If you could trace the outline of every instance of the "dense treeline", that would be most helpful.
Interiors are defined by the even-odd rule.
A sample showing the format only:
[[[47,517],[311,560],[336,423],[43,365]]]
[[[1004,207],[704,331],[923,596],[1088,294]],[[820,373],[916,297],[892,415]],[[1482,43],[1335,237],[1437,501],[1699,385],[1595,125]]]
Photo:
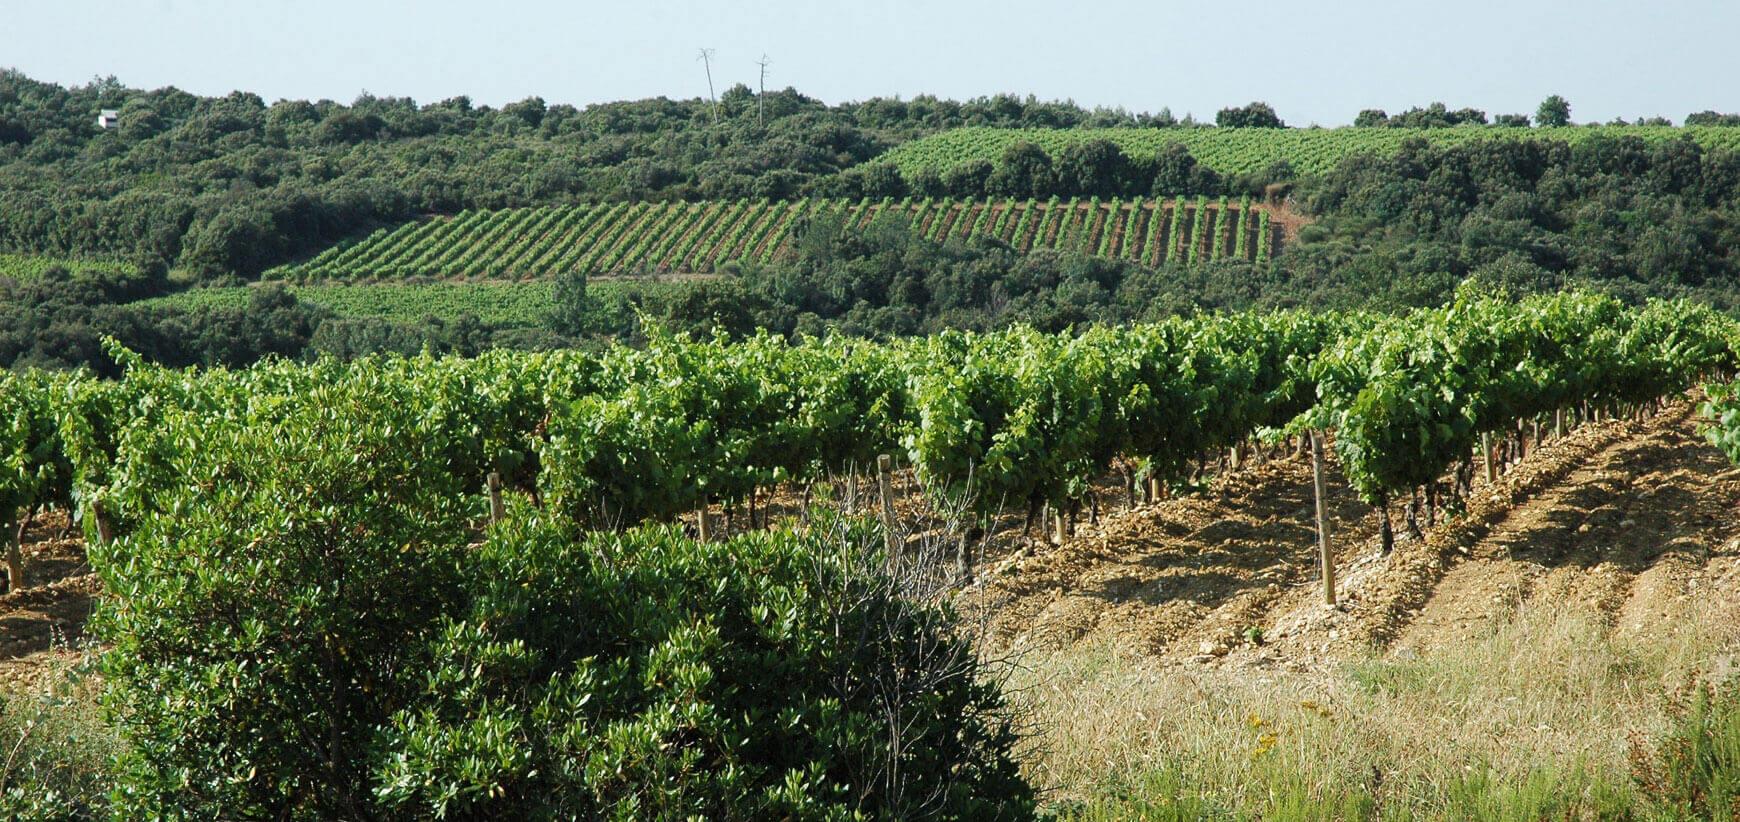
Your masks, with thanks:
[[[1356,156],[1302,190],[1303,205],[1318,218],[1277,264],[1293,280],[1309,280],[1320,293],[1350,293],[1388,283],[1379,292],[1407,289],[1410,302],[1437,299],[1469,277],[1491,287],[1518,292],[1550,290],[1578,283],[1633,296],[1696,296],[1722,306],[1734,306],[1740,281],[1740,152],[1704,149],[1688,138],[1651,144],[1636,138],[1596,138],[1574,145],[1535,141],[1487,141],[1447,147],[1413,141],[1391,156]]]
[[[269,104],[253,93],[203,98],[177,89],[137,90],[109,80],[72,88],[32,80],[17,71],[0,71],[0,248],[60,254],[98,254],[166,262],[204,277],[248,274],[368,228],[428,213],[591,200],[785,198],[836,184],[834,176],[913,136],[960,126],[1043,127],[1165,125],[1165,118],[1004,96],[958,102],[922,96],[907,101],[881,98],[831,107],[790,89],[757,96],[740,84],[721,95],[717,124],[708,101],[656,99],[574,107],[532,98],[498,108],[474,105],[464,96],[421,105],[407,98],[360,97],[351,104],[287,100]],[[105,130],[95,120],[103,108],[118,111],[118,124]]]

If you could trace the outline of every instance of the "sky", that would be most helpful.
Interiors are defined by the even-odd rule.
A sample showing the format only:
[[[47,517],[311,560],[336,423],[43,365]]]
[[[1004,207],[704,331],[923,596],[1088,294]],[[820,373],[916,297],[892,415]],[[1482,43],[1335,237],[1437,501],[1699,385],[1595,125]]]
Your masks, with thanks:
[[[1156,0],[1083,3],[1029,0],[896,2],[621,0],[600,3],[551,0],[294,0],[110,0],[0,0],[0,63],[40,80],[78,85],[110,74],[134,88],[173,86],[207,96],[245,89],[266,98],[354,100],[361,92],[432,102],[462,94],[491,106],[539,95],[552,104],[706,95],[707,82],[697,49],[714,48],[714,81],[720,92],[736,81],[756,85],[759,58],[768,56],[768,88],[792,87],[831,103],[881,96],[967,98],[1005,92],[1080,103],[1211,118],[1220,107],[1268,101],[1290,125],[1348,124],[1362,108],[1404,109],[1437,101],[1499,113],[1531,113],[1549,93],[1568,98],[1576,122],[1659,115],[1678,121],[1694,110],[1740,111],[1739,0],[1331,0],[1297,3]]]

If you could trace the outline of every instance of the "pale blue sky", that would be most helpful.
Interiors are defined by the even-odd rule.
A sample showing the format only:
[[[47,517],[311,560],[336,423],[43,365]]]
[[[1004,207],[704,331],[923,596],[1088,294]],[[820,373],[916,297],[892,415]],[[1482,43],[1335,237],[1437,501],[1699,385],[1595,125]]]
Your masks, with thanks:
[[[694,97],[707,90],[696,48],[714,47],[719,89],[739,80],[754,84],[758,56],[771,57],[770,88],[790,85],[829,102],[925,92],[958,99],[1004,91],[1152,111],[1163,106],[1209,118],[1222,106],[1266,99],[1290,124],[1343,124],[1366,106],[1396,111],[1435,100],[1497,112],[1531,112],[1551,92],[1569,98],[1577,122],[1659,114],[1678,120],[1695,110],[1740,111],[1740,0],[1480,0],[1309,2],[1166,0],[1080,4],[1018,0],[958,2],[632,2],[490,1],[248,0],[0,0],[0,63],[42,79],[75,84],[110,73],[133,87],[173,85],[204,95],[246,89],[267,98],[352,99],[361,91],[433,101],[460,94],[494,106],[533,95],[573,104],[653,96]]]

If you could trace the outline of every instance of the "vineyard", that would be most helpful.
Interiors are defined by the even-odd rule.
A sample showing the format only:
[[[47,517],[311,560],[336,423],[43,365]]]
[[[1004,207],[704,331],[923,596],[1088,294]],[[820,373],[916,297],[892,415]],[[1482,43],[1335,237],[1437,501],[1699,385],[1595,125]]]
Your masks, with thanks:
[[[549,283],[468,282],[452,283],[293,286],[290,290],[301,301],[325,307],[342,317],[371,317],[411,323],[429,317],[450,321],[469,315],[490,326],[533,326],[553,306]],[[247,304],[255,288],[248,286],[198,288],[135,303],[146,308],[159,306],[192,309],[208,307],[239,308]],[[623,285],[622,281],[592,281],[587,292],[596,299],[609,300]],[[663,282],[641,281],[634,284],[640,293],[667,287]]]
[[[108,273],[127,273],[133,269],[132,265],[112,260],[53,257],[49,256],[0,253],[0,277],[24,281],[36,279],[49,270],[57,268],[69,271],[100,271]]]
[[[1255,173],[1284,160],[1300,175],[1317,175],[1333,169],[1343,158],[1361,154],[1390,154],[1410,139],[1423,139],[1443,146],[1483,140],[1558,140],[1573,144],[1596,137],[1635,137],[1654,143],[1688,136],[1707,149],[1740,149],[1740,130],[1720,127],[1614,126],[1570,126],[1538,128],[1308,128],[1046,129],[962,128],[900,145],[878,160],[894,163],[908,177],[927,168],[943,172],[974,160],[997,162],[1012,143],[1032,142],[1054,156],[1069,145],[1099,139],[1112,141],[1131,157],[1152,157],[1173,143],[1183,144],[1198,161],[1224,175]]]
[[[1740,325],[1693,302],[1626,303],[1575,292],[1513,302],[1477,299],[1394,317],[1290,312],[1209,315],[1057,336],[1022,328],[876,343],[850,339],[691,339],[654,334],[644,348],[263,363],[244,370],[162,369],[111,343],[126,372],[117,382],[69,372],[0,371],[0,532],[12,538],[78,524],[92,574],[41,585],[57,558],[10,544],[4,557],[12,607],[79,589],[108,601],[91,624],[103,643],[104,681],[135,760],[116,802],[234,809],[284,807],[271,767],[337,789],[362,782],[371,801],[417,816],[487,817],[527,795],[575,805],[574,816],[669,789],[661,759],[717,749],[796,750],[783,729],[834,721],[841,701],[788,699],[791,689],[749,687],[768,673],[818,693],[882,670],[915,671],[880,654],[852,663],[888,640],[836,644],[871,630],[852,621],[899,603],[833,580],[845,561],[879,569],[906,557],[945,590],[1012,597],[993,629],[1076,631],[1072,605],[1203,624],[1165,636],[1203,642],[1205,660],[1227,659],[1229,636],[1303,656],[1321,638],[1387,642],[1391,611],[1419,607],[1406,589],[1375,588],[1354,555],[1346,608],[1296,605],[1313,587],[1305,558],[1313,472],[1324,581],[1333,581],[1329,520],[1361,542],[1381,534],[1387,577],[1404,583],[1460,556],[1419,536],[1461,521],[1478,534],[1501,504],[1550,491],[1554,533],[1624,534],[1637,517],[1655,529],[1627,537],[1659,554],[1664,515],[1698,498],[1696,517],[1719,520],[1732,496],[1688,497],[1701,475],[1648,473],[1675,453],[1666,431],[1614,447],[1652,416],[1685,423],[1684,390],[1740,368]],[[1552,487],[1581,452],[1632,506],[1582,518],[1594,485]],[[1713,385],[1704,414],[1717,444],[1740,453],[1734,389]],[[959,738],[959,695],[926,712],[923,754]],[[1107,539],[1105,528],[1194,510],[1217,515],[1167,524],[1161,539]],[[1251,623],[1262,607],[1284,597],[1311,621]],[[1324,460],[1274,459],[1289,450],[1337,457],[1336,499],[1324,491]],[[756,771],[742,808],[769,807],[761,788],[790,770]],[[1464,568],[1533,564],[1484,547]],[[1443,584],[1440,611],[1492,596]],[[873,717],[881,693],[859,687],[852,711]],[[1024,522],[1050,533],[1055,550],[1018,537]],[[543,764],[575,756],[607,765],[566,771]],[[986,550],[992,536],[1027,547],[1001,558]],[[555,714],[574,742],[543,743]],[[592,742],[627,726],[636,735],[608,749]],[[1002,781],[971,796],[1005,797],[1020,789]],[[1412,643],[1442,619],[1433,615],[1402,638]],[[917,706],[932,705],[937,689],[921,679]],[[890,487],[897,472],[906,490],[897,516]],[[482,787],[457,795],[443,787],[457,777]],[[331,705],[357,706],[341,723],[329,720]],[[333,772],[333,750],[353,767]]]
[[[299,281],[424,277],[480,279],[531,279],[577,269],[593,274],[713,273],[729,262],[768,263],[809,224],[837,224],[844,230],[863,230],[880,220],[904,219],[918,235],[937,242],[990,236],[1023,253],[1040,249],[1064,250],[1155,266],[1171,262],[1196,262],[1239,256],[1260,261],[1279,251],[1280,235],[1267,210],[1246,200],[1149,201],[1084,199],[970,200],[910,198],[878,201],[819,200],[609,204],[470,211],[451,217],[435,217],[376,232],[355,242],[334,247],[306,262],[270,271],[267,276]]]
[[[767,336],[740,343],[655,338],[645,350],[491,354],[475,359],[371,359],[187,374],[133,362],[119,383],[42,372],[3,377],[0,510],[20,513],[46,505],[84,512],[100,498],[115,534],[157,511],[183,478],[171,433],[211,426],[267,424],[289,406],[338,390],[426,409],[428,466],[481,493],[486,473],[498,473],[553,512],[589,527],[623,527],[647,520],[670,520],[716,502],[733,508],[773,486],[806,483],[863,470],[884,454],[899,454],[936,497],[992,517],[1002,509],[1080,511],[1096,478],[1117,471],[1130,492],[1151,495],[1193,480],[1205,459],[1263,438],[1328,430],[1353,488],[1387,515],[1391,501],[1421,494],[1434,501],[1466,494],[1476,465],[1492,466],[1495,452],[1522,448],[1531,425],[1557,427],[1638,407],[1736,367],[1735,323],[1714,311],[1679,301],[1628,308],[1609,298],[1573,294],[1534,299],[1518,305],[1479,301],[1392,318],[1286,313],[1213,316],[1057,337],[1020,329],[883,344],[836,340],[790,344]],[[1740,414],[1726,413],[1721,423],[1740,426]]]

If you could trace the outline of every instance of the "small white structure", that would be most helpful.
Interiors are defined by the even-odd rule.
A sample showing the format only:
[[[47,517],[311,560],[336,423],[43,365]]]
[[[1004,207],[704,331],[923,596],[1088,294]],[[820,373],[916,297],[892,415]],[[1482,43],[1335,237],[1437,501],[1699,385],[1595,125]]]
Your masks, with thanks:
[[[118,110],[108,109],[101,109],[97,117],[96,124],[101,128],[106,129],[118,126],[119,114]]]

